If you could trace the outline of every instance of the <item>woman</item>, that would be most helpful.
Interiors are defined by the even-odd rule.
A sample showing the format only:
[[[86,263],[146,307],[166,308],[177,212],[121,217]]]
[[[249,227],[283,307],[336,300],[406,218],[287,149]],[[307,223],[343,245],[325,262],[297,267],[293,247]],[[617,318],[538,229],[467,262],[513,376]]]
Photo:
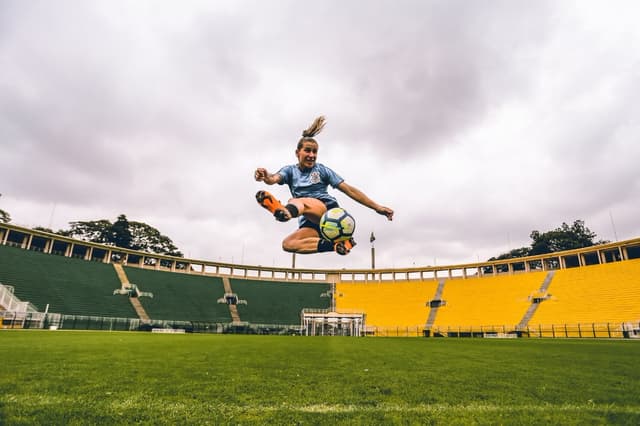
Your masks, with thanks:
[[[340,190],[354,200],[368,207],[392,220],[394,213],[392,209],[378,204],[358,189],[348,184],[331,169],[317,162],[318,144],[314,138],[325,126],[325,118],[321,115],[304,131],[295,151],[298,163],[281,168],[277,173],[271,174],[264,168],[257,168],[255,172],[255,181],[262,181],[269,185],[277,184],[289,186],[292,197],[285,207],[267,191],[258,191],[255,199],[275,216],[276,220],[284,222],[300,216],[298,229],[283,240],[282,246],[285,251],[297,253],[313,253],[334,251],[342,255],[347,255],[356,243],[353,239],[334,243],[320,237],[319,219],[327,210],[338,206],[337,200],[326,191],[329,185]]]

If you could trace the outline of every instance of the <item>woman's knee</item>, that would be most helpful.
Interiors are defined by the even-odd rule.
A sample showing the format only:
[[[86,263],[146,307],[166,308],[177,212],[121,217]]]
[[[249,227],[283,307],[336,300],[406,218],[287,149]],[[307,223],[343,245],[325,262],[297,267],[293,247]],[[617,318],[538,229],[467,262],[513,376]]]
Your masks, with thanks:
[[[287,236],[282,242],[282,249],[287,252],[294,252],[297,250],[298,246],[298,241],[297,239],[290,236]]]
[[[321,217],[327,210],[325,204],[321,201],[317,199],[311,198],[302,198],[298,199],[295,199],[299,206],[299,210],[301,215],[303,215],[314,223],[318,223]]]

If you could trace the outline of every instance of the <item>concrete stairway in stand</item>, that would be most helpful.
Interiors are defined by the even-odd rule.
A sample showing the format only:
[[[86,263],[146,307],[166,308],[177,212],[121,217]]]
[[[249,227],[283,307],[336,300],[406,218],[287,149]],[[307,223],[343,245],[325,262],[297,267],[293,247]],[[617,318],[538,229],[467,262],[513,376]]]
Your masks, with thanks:
[[[232,318],[232,322],[237,323],[241,322],[238,310],[236,305],[232,304],[228,305],[230,313],[230,314]],[[233,293],[231,285],[229,280],[227,277],[223,277],[222,279],[224,287],[225,293],[226,294],[231,294]]]
[[[146,323],[152,322],[144,308],[137,297],[131,297],[130,295],[129,300],[131,304],[135,310],[140,320]],[[113,266],[120,281],[122,290],[127,290],[131,287],[131,283],[130,283],[124,270],[120,264],[114,263],[113,262]]]

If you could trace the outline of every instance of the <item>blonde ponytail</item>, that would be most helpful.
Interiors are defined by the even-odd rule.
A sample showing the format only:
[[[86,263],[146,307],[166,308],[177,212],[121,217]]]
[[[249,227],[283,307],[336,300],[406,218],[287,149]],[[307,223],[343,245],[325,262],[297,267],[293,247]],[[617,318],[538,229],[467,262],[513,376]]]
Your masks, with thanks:
[[[312,138],[321,132],[325,125],[325,116],[318,116],[313,122],[306,130],[303,130],[302,135],[303,138]]]

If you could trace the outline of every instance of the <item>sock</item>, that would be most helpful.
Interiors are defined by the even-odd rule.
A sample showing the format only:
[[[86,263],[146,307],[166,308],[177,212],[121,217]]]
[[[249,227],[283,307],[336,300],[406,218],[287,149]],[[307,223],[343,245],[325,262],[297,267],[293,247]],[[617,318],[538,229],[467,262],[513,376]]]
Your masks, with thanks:
[[[299,211],[297,207],[295,205],[291,204],[287,204],[285,207],[290,213],[292,218],[298,217],[299,213]]]
[[[322,239],[320,239],[318,243],[318,247],[317,250],[319,253],[324,252],[329,252],[334,251],[334,244],[330,241]]]

